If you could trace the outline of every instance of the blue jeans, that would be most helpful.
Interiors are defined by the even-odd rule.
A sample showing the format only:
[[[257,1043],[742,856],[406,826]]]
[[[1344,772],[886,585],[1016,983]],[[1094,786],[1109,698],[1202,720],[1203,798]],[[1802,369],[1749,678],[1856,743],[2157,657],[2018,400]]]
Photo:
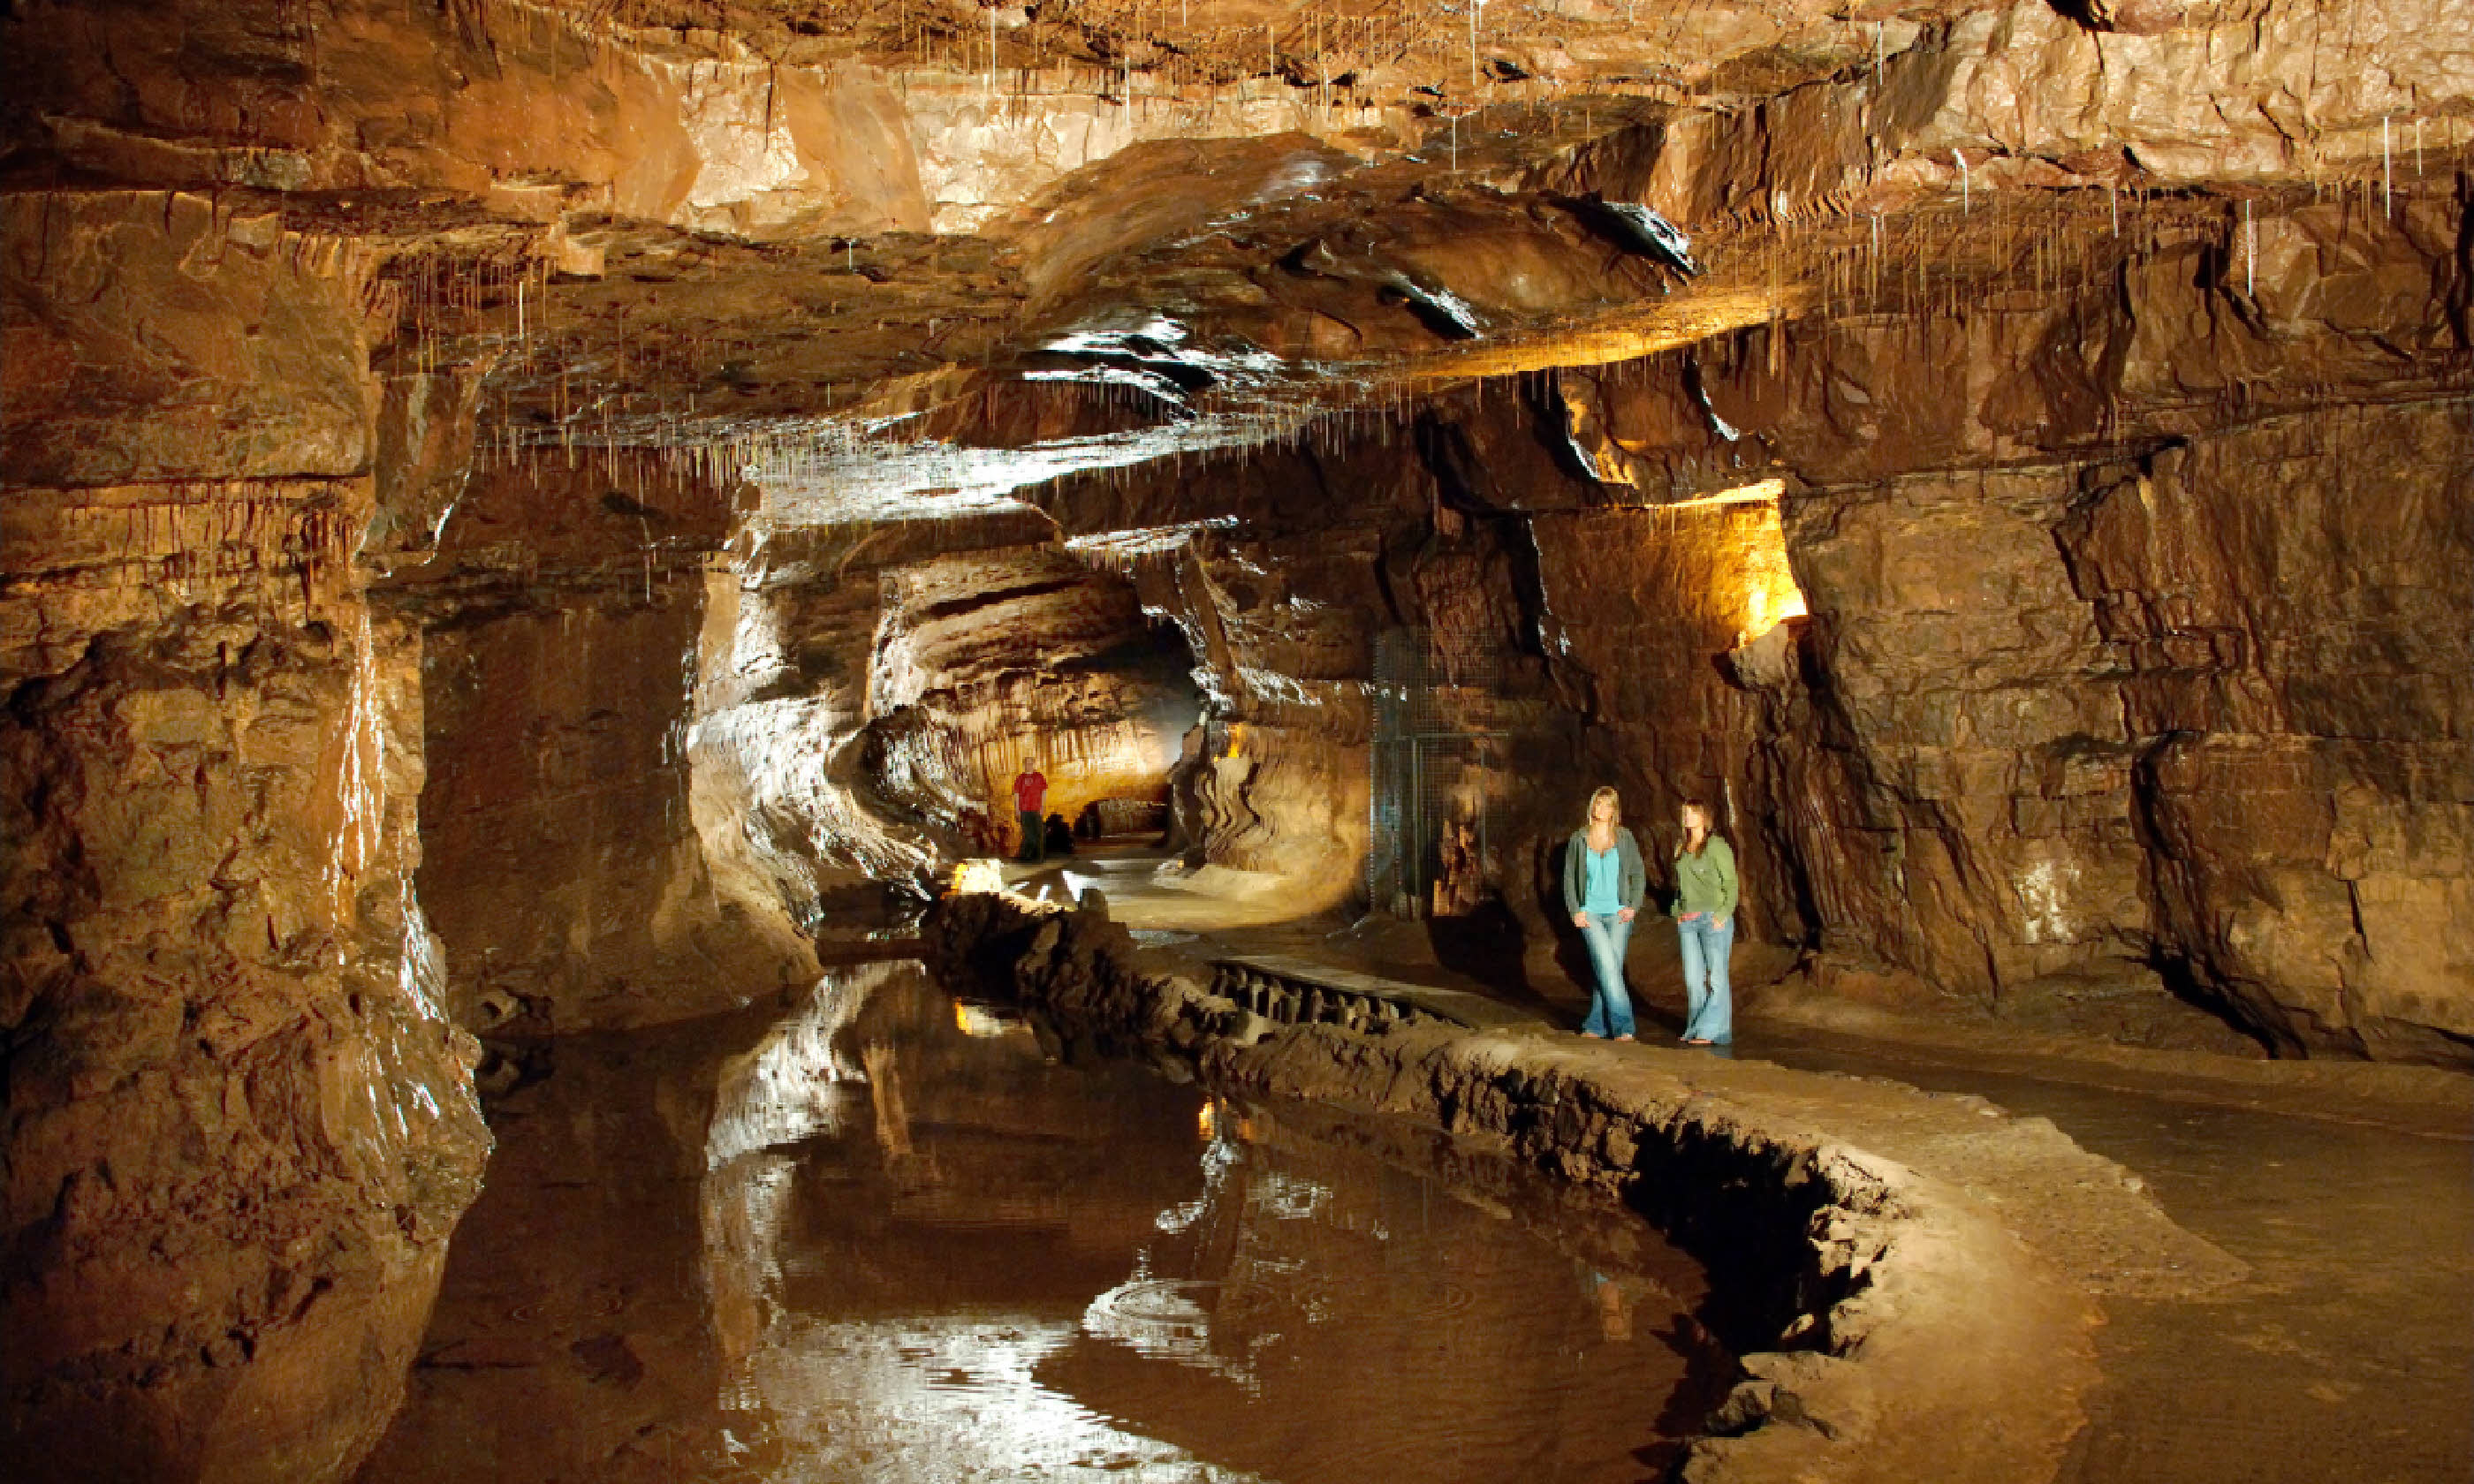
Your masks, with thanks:
[[[1634,1035],[1635,1019],[1623,975],[1624,958],[1633,924],[1614,914],[1588,913],[1582,930],[1598,981],[1582,1032],[1589,1035],[1612,1037]]]
[[[1732,1009],[1729,967],[1734,921],[1731,914],[1724,928],[1712,927],[1710,914],[1703,913],[1694,922],[1678,921],[1683,969],[1687,998],[1687,1017],[1683,1036],[1686,1041],[1705,1040],[1719,1045],[1732,1041]]]

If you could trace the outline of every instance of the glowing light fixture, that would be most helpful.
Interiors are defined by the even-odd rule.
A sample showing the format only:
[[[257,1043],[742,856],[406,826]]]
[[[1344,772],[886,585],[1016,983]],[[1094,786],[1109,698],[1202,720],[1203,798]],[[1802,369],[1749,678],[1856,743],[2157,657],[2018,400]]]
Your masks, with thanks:
[[[1782,570],[1772,582],[1747,581],[1747,621],[1744,631],[1747,639],[1757,638],[1786,618],[1806,616],[1808,612],[1807,601],[1790,575]]]
[[[1006,888],[1002,863],[994,858],[980,858],[958,862],[954,868],[951,883],[951,895],[989,894],[1003,892]]]
[[[1785,481],[1770,477],[1695,498],[1654,507],[1660,512],[1730,510],[1718,539],[1719,566],[1715,581],[1724,586],[1724,556],[1734,557],[1742,597],[1740,625],[1736,634],[1736,647],[1751,643],[1784,620],[1807,614],[1808,604],[1794,577],[1785,546],[1781,513]]]
[[[955,1005],[957,1027],[964,1035],[973,1039],[1000,1039],[1013,1033],[1019,1023],[985,1006],[969,1004],[957,1001]]]
[[[1785,491],[1783,478],[1770,478],[1686,500],[1668,503],[1657,507],[1662,510],[1694,509],[1727,505],[1767,503],[1775,507]]]

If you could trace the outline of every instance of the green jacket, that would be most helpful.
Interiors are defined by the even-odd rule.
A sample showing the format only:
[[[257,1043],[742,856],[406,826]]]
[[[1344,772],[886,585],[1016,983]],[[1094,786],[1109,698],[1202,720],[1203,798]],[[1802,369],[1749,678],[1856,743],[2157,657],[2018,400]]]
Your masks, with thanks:
[[[1619,898],[1624,907],[1638,910],[1646,891],[1646,868],[1634,837],[1628,828],[1618,826],[1613,829],[1614,845],[1619,860]],[[1568,916],[1582,913],[1587,890],[1588,827],[1575,830],[1567,845],[1563,876],[1563,889]]]
[[[1713,834],[1707,838],[1702,853],[1697,856],[1679,849],[1674,863],[1678,892],[1669,915],[1679,919],[1686,913],[1712,913],[1718,918],[1732,918],[1739,901],[1739,883],[1734,852],[1725,838]]]

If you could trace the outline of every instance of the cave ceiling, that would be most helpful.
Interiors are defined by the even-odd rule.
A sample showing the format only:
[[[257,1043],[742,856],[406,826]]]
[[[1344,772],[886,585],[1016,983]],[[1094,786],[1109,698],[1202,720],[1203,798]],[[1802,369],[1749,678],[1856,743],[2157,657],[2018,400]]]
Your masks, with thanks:
[[[2375,37],[2260,5],[2070,4],[1287,3],[1283,0],[821,3],[449,4],[178,7],[138,28],[117,4],[17,7],[4,180],[15,194],[150,190],[205,194],[230,222],[375,251],[395,322],[377,340],[380,369],[468,383],[482,457],[628,445],[770,480],[786,521],[976,509],[1060,476],[1291,438],[1490,378],[1628,362],[1770,323],[1944,311],[2090,285],[2170,244],[2227,241],[2252,214],[2395,194],[2401,117],[2411,124],[2412,191],[2453,166],[2474,130],[2474,19],[2446,4],[2387,6]]]

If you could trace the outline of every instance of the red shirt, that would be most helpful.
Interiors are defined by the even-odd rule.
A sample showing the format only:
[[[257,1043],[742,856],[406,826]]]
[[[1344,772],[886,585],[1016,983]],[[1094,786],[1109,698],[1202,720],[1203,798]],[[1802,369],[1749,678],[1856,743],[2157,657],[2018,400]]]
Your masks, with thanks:
[[[1045,791],[1048,781],[1043,775],[1035,770],[1030,770],[1018,775],[1013,783],[1013,795],[1018,811],[1026,813],[1039,813],[1042,809]]]

